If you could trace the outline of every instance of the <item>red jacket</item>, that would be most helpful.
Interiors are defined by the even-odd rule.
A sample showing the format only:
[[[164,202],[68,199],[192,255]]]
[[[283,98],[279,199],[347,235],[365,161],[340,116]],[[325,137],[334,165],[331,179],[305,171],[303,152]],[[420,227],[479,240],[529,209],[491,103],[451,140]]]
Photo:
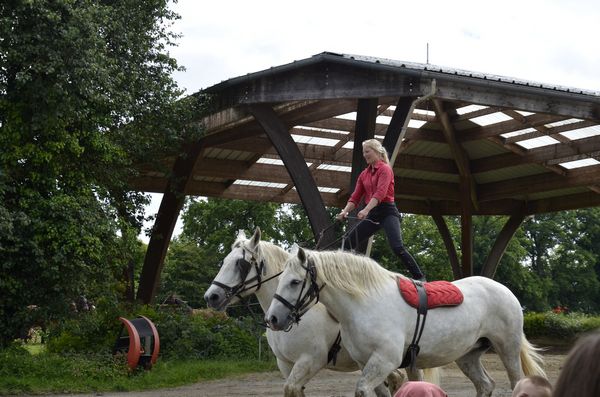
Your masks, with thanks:
[[[360,203],[362,197],[367,205],[373,197],[377,199],[379,203],[384,202],[394,202],[394,177],[392,168],[382,160],[380,160],[373,165],[369,165],[366,169],[362,171],[358,178],[355,189],[348,201],[354,203],[357,207]]]

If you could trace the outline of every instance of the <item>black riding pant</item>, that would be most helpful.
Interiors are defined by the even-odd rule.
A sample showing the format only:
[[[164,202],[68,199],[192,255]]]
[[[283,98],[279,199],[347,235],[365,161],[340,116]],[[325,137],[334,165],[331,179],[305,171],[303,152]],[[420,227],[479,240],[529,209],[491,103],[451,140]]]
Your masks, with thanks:
[[[355,228],[350,230],[344,241],[343,248],[347,250],[355,249],[363,241],[369,238],[379,230],[383,229],[385,233],[392,251],[399,257],[414,279],[421,279],[424,275],[413,257],[405,248],[403,243],[400,225],[400,215],[394,203],[381,203],[370,211],[366,218],[374,222],[366,220],[359,221]]]

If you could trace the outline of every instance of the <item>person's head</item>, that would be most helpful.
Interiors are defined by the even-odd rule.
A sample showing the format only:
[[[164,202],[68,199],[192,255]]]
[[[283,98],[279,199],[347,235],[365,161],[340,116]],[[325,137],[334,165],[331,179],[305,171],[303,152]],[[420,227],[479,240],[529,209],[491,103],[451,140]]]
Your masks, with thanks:
[[[592,397],[600,396],[600,332],[594,332],[579,339],[567,356],[555,385],[553,396],[562,397],[570,396],[587,397]]]
[[[438,386],[435,384],[427,382],[415,381],[410,381],[404,383],[397,391],[394,395],[394,397],[448,397],[446,393]]]
[[[528,376],[521,379],[516,384],[511,397],[552,397],[552,386],[550,382],[545,378],[541,376],[533,375],[535,376]]]
[[[387,164],[389,164],[389,160],[388,155],[386,150],[380,142],[376,139],[369,139],[362,142],[363,156],[368,165],[376,163],[379,160],[383,160]]]

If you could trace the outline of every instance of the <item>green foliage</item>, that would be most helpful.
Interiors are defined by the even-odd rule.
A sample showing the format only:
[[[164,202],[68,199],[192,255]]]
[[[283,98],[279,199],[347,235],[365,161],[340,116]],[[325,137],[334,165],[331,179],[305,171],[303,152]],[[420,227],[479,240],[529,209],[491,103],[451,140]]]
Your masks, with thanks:
[[[130,373],[123,358],[116,358],[109,354],[77,354],[61,355],[53,353],[43,353],[33,356],[19,346],[0,351],[0,395],[25,394],[88,393],[97,393],[119,391],[147,390],[168,387],[175,387],[200,381],[216,379],[243,373],[276,370],[274,360],[262,361],[238,359],[234,360],[166,360],[161,357],[151,371],[137,371]]]
[[[6,346],[32,325],[44,325],[68,316],[70,303],[83,294],[90,300],[124,294],[123,269],[136,260],[134,246],[143,218],[143,207],[149,199],[139,192],[131,192],[128,183],[135,174],[134,165],[177,152],[183,142],[198,137],[202,131],[188,123],[208,106],[208,99],[197,95],[179,101],[181,93],[170,75],[180,67],[167,51],[177,36],[168,30],[177,16],[169,8],[166,0],[143,2],[47,1],[5,1],[0,8],[0,151],[0,297],[0,346]]]
[[[572,341],[581,334],[600,328],[600,317],[583,314],[574,312],[565,314],[550,312],[529,312],[524,315],[524,331],[528,338],[537,338],[542,337],[553,338],[567,342]]]

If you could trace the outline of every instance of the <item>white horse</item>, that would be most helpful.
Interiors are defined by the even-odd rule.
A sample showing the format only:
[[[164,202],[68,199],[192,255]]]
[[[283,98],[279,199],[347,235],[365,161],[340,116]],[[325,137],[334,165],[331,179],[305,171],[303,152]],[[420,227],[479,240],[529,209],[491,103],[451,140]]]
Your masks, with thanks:
[[[310,251],[299,248],[297,255],[290,256],[280,280],[276,295],[265,317],[272,329],[283,330],[298,317],[295,313],[298,301],[305,302],[316,296],[341,324],[341,336],[351,356],[362,368],[362,374],[357,384],[355,396],[372,396],[374,387],[382,382],[386,374],[399,366],[415,331],[417,318],[416,309],[407,304],[398,292],[397,279],[401,275],[388,271],[369,258],[340,251]],[[545,375],[541,366],[542,358],[523,335],[523,318],[519,302],[508,288],[488,278],[475,276],[452,282],[463,292],[464,302],[457,306],[436,308],[428,312],[416,362],[418,368],[438,367],[455,361],[464,374],[474,383],[478,397],[491,396],[495,384],[480,362],[482,354],[492,347],[502,360],[513,388],[522,375]]]
[[[339,323],[330,315],[322,304],[318,303],[305,313],[300,323],[286,332],[277,332],[267,329],[267,340],[277,360],[278,367],[286,379],[284,390],[284,396],[303,396],[304,385],[323,368],[339,371],[349,372],[359,370],[358,365],[352,359],[342,344],[337,356],[336,363],[328,362],[328,354],[339,334],[340,328]],[[277,287],[278,276],[289,256],[288,252],[271,243],[260,240],[260,229],[257,228],[251,238],[247,239],[244,232],[240,231],[230,253],[225,258],[219,272],[204,296],[209,307],[222,311],[230,304],[253,293],[257,296],[260,305],[266,313]],[[403,375],[396,371],[390,371],[387,381],[391,390],[396,390],[404,380]],[[390,395],[383,384],[378,386],[377,395],[386,396]],[[424,375],[430,379],[440,375],[432,370]]]

